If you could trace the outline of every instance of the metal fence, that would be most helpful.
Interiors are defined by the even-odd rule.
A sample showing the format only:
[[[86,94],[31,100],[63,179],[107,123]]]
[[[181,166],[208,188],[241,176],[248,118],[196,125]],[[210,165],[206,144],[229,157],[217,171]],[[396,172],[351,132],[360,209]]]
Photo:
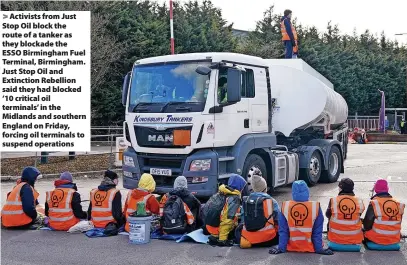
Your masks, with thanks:
[[[349,129],[359,128],[367,130],[377,130],[379,127],[379,116],[349,116],[347,122]]]
[[[115,141],[116,137],[120,137],[123,136],[123,127],[117,126],[92,126],[91,129],[91,140],[92,144],[97,145],[97,144],[104,145],[109,145],[113,142]]]

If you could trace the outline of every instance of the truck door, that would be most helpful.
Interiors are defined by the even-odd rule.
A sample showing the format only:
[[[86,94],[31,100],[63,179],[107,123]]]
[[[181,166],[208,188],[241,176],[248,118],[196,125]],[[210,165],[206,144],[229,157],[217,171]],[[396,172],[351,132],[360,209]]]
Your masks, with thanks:
[[[214,147],[222,147],[234,145],[241,136],[250,133],[249,101],[249,98],[242,97],[241,101],[234,104],[223,107],[223,112],[215,114],[215,128]],[[222,67],[219,71],[216,85],[217,91],[215,94],[216,103],[220,104],[225,101],[227,94],[227,69]],[[243,76],[246,72],[242,72],[242,81],[244,80]]]
[[[246,68],[246,80],[245,91],[242,91],[242,97],[245,97],[249,99],[249,112],[251,123],[250,130],[255,133],[268,132],[268,122],[269,118],[268,105],[268,99],[270,96],[268,93],[267,85],[266,68],[254,67],[252,68]]]

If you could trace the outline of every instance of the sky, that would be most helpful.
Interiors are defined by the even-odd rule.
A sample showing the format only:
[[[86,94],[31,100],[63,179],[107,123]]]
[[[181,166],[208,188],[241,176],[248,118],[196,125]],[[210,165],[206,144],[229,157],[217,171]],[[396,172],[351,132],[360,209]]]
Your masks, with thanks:
[[[320,30],[324,32],[329,21],[333,24],[338,24],[342,33],[352,34],[355,27],[358,34],[363,33],[366,29],[379,35],[383,30],[388,38],[407,44],[407,35],[401,36],[394,36],[398,33],[407,33],[407,0],[388,0],[386,1],[372,0],[273,0],[212,0],[213,4],[221,9],[223,16],[228,22],[234,23],[234,29],[250,30],[254,30],[256,25],[256,21],[261,19],[265,10],[270,6],[274,5],[275,13],[282,14],[285,9],[289,9],[293,11],[293,16],[297,18],[300,23],[305,26],[310,26],[314,25]],[[169,0],[155,0],[159,2],[169,2]],[[184,2],[187,0],[173,0],[180,2]]]

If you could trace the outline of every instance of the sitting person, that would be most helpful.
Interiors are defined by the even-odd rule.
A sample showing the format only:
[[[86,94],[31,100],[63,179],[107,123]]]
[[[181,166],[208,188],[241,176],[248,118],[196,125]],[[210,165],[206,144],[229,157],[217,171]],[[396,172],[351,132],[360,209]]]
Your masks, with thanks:
[[[202,210],[204,217],[204,233],[209,234],[209,244],[221,246],[233,246],[234,231],[238,224],[238,215],[240,211],[241,201],[241,193],[247,184],[244,178],[234,173],[228,180],[228,185],[221,185],[217,194],[213,195],[205,205]]]
[[[87,213],[82,210],[80,194],[77,192],[77,188],[73,181],[72,175],[68,172],[63,172],[60,176],[60,178],[54,182],[55,190],[46,192],[45,215],[49,217],[49,227],[55,230],[66,231],[70,228],[78,223],[82,219],[87,219]]]
[[[1,224],[6,228],[29,229],[32,225],[40,223],[40,218],[37,212],[36,207],[38,204],[39,193],[35,190],[34,185],[36,181],[42,177],[40,171],[34,167],[26,167],[22,172],[22,176],[15,187],[13,187],[12,191],[8,193],[6,201],[2,209]]]
[[[129,232],[130,230],[129,216],[133,213],[137,211],[137,202],[144,202],[145,206],[147,212],[154,214],[159,214],[159,203],[156,198],[152,193],[155,189],[156,185],[155,181],[151,174],[144,173],[141,177],[138,184],[138,188],[128,192],[127,198],[125,204],[123,213],[126,219],[125,231]]]
[[[292,186],[292,200],[283,202],[278,221],[279,227],[279,245],[270,249],[269,254],[279,254],[287,251],[296,252],[308,252],[326,255],[331,255],[334,253],[329,249],[324,249],[323,246],[322,235],[324,218],[322,212],[319,202],[313,201],[309,201],[309,190],[307,184],[302,180],[294,182]]]
[[[116,187],[118,184],[118,176],[114,171],[107,170],[104,175],[104,178],[98,188],[94,189],[90,192],[90,202],[88,210],[88,220],[91,220],[95,228],[106,228],[108,225],[113,223],[117,228],[121,227],[124,223],[124,218],[122,212],[122,199],[120,191]]]
[[[278,219],[279,207],[277,201],[267,194],[267,182],[258,172],[254,172],[253,176],[248,179],[248,186],[251,186],[252,192],[249,196],[243,197],[243,208],[242,217],[243,221],[236,230],[236,238],[240,243],[240,248],[250,248],[254,246],[265,247],[269,247],[278,244]]]
[[[374,189],[375,195],[372,197],[366,212],[365,218],[363,220],[363,225],[366,244],[368,248],[378,250],[400,250],[401,230],[401,224],[405,206],[404,204],[399,202],[389,194],[389,187],[387,181],[383,179],[380,179],[375,182]]]
[[[183,176],[178,176],[174,182],[174,189],[163,196],[160,202],[160,207],[161,225],[165,234],[181,234],[194,231],[198,222],[201,203],[187,188],[187,179]]]
[[[354,195],[354,182],[348,178],[343,178],[339,183],[339,192],[338,196],[330,199],[326,213],[326,217],[329,219],[328,228],[328,245],[330,249],[338,251],[360,251],[363,239],[362,224],[360,217],[365,208],[362,200]]]

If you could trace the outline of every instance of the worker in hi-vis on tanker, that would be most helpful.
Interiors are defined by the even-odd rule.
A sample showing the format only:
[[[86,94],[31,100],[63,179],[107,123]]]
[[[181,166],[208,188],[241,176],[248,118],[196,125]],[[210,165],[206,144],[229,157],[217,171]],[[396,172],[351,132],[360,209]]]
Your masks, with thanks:
[[[284,11],[284,15],[281,20],[281,26],[282,40],[284,44],[285,48],[285,58],[297,58],[298,54],[298,38],[297,33],[291,22],[292,12],[292,11],[288,9]]]
[[[309,200],[309,189],[307,185],[302,179],[294,182],[292,186],[292,200],[283,202],[279,215],[278,222],[279,226],[278,230],[279,236],[279,243],[278,247],[272,247],[269,252],[271,254],[279,254],[287,251],[292,252],[307,252],[316,253],[324,255],[331,255],[334,253],[329,249],[324,249],[323,246],[322,235],[324,218],[322,212],[319,202]]]

